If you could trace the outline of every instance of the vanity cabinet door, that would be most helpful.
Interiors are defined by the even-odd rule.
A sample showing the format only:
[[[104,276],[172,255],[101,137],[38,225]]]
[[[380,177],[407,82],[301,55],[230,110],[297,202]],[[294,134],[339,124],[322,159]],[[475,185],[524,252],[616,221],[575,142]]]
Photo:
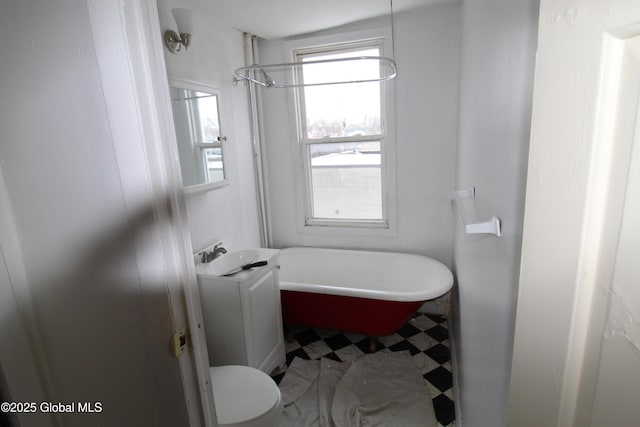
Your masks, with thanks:
[[[284,346],[284,342],[282,326],[280,296],[278,273],[277,269],[273,268],[265,274],[242,290],[242,303],[249,365],[268,372],[284,363]]]

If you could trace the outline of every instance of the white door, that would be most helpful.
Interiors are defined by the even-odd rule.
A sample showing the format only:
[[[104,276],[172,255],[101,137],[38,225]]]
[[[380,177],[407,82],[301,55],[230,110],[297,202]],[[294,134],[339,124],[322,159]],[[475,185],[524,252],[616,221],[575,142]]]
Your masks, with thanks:
[[[509,425],[528,426],[636,426],[640,419],[640,288],[640,157],[640,2],[620,0],[541,0],[538,44],[521,269],[512,370]]]
[[[12,413],[21,425],[158,425],[185,426],[216,425],[205,349],[198,353],[199,338],[177,360],[168,349],[171,339],[191,320],[191,336],[201,335],[200,321],[191,309],[188,319],[185,306],[198,307],[194,300],[195,277],[178,168],[171,119],[170,102],[155,0],[110,2],[92,1],[30,1],[6,3],[0,18],[0,33],[7,42],[0,50],[3,59],[0,86],[2,96],[0,170],[0,361],[6,382],[0,391],[3,397],[21,403],[22,413]],[[48,402],[75,405],[76,412],[49,410]],[[102,404],[102,411],[82,413],[80,407],[94,409],[96,401]],[[30,41],[27,51],[14,47],[27,37]]]

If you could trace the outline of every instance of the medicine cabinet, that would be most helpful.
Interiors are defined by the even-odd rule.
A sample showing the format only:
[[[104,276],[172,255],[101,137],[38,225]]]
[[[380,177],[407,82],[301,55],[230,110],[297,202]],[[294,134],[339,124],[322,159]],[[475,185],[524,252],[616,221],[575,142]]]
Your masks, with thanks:
[[[213,87],[190,81],[178,79],[170,79],[170,92],[183,182],[186,194],[193,194],[221,187],[228,184],[225,170],[224,159],[226,138],[222,132],[220,112],[220,91]]]

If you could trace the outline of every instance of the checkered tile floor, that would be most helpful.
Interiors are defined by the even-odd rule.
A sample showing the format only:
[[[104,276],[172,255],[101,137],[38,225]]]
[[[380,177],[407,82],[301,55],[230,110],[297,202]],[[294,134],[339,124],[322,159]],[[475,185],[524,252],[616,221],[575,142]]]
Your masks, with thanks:
[[[395,334],[378,338],[377,351],[409,351],[416,363],[421,369],[427,387],[432,398],[435,414],[440,426],[455,426],[455,421],[450,354],[446,317],[434,315],[418,313]],[[294,331],[294,341],[286,344],[286,362],[288,367],[294,357],[316,360],[322,357],[331,358],[338,361],[349,361],[368,351],[369,339],[364,335],[338,331],[303,327],[297,327]],[[273,376],[278,384],[284,375],[283,372]]]

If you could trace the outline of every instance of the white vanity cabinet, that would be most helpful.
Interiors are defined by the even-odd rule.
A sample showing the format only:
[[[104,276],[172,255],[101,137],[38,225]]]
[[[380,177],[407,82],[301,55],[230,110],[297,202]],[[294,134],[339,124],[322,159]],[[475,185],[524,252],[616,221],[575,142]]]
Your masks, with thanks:
[[[242,365],[254,367],[268,373],[285,364],[285,353],[280,300],[278,255],[279,250],[271,249],[251,249],[256,252],[255,261],[267,261],[267,265],[240,272],[230,277],[218,276],[222,272],[216,270],[216,261],[206,264],[196,261],[196,267],[210,366],[233,365]]]

